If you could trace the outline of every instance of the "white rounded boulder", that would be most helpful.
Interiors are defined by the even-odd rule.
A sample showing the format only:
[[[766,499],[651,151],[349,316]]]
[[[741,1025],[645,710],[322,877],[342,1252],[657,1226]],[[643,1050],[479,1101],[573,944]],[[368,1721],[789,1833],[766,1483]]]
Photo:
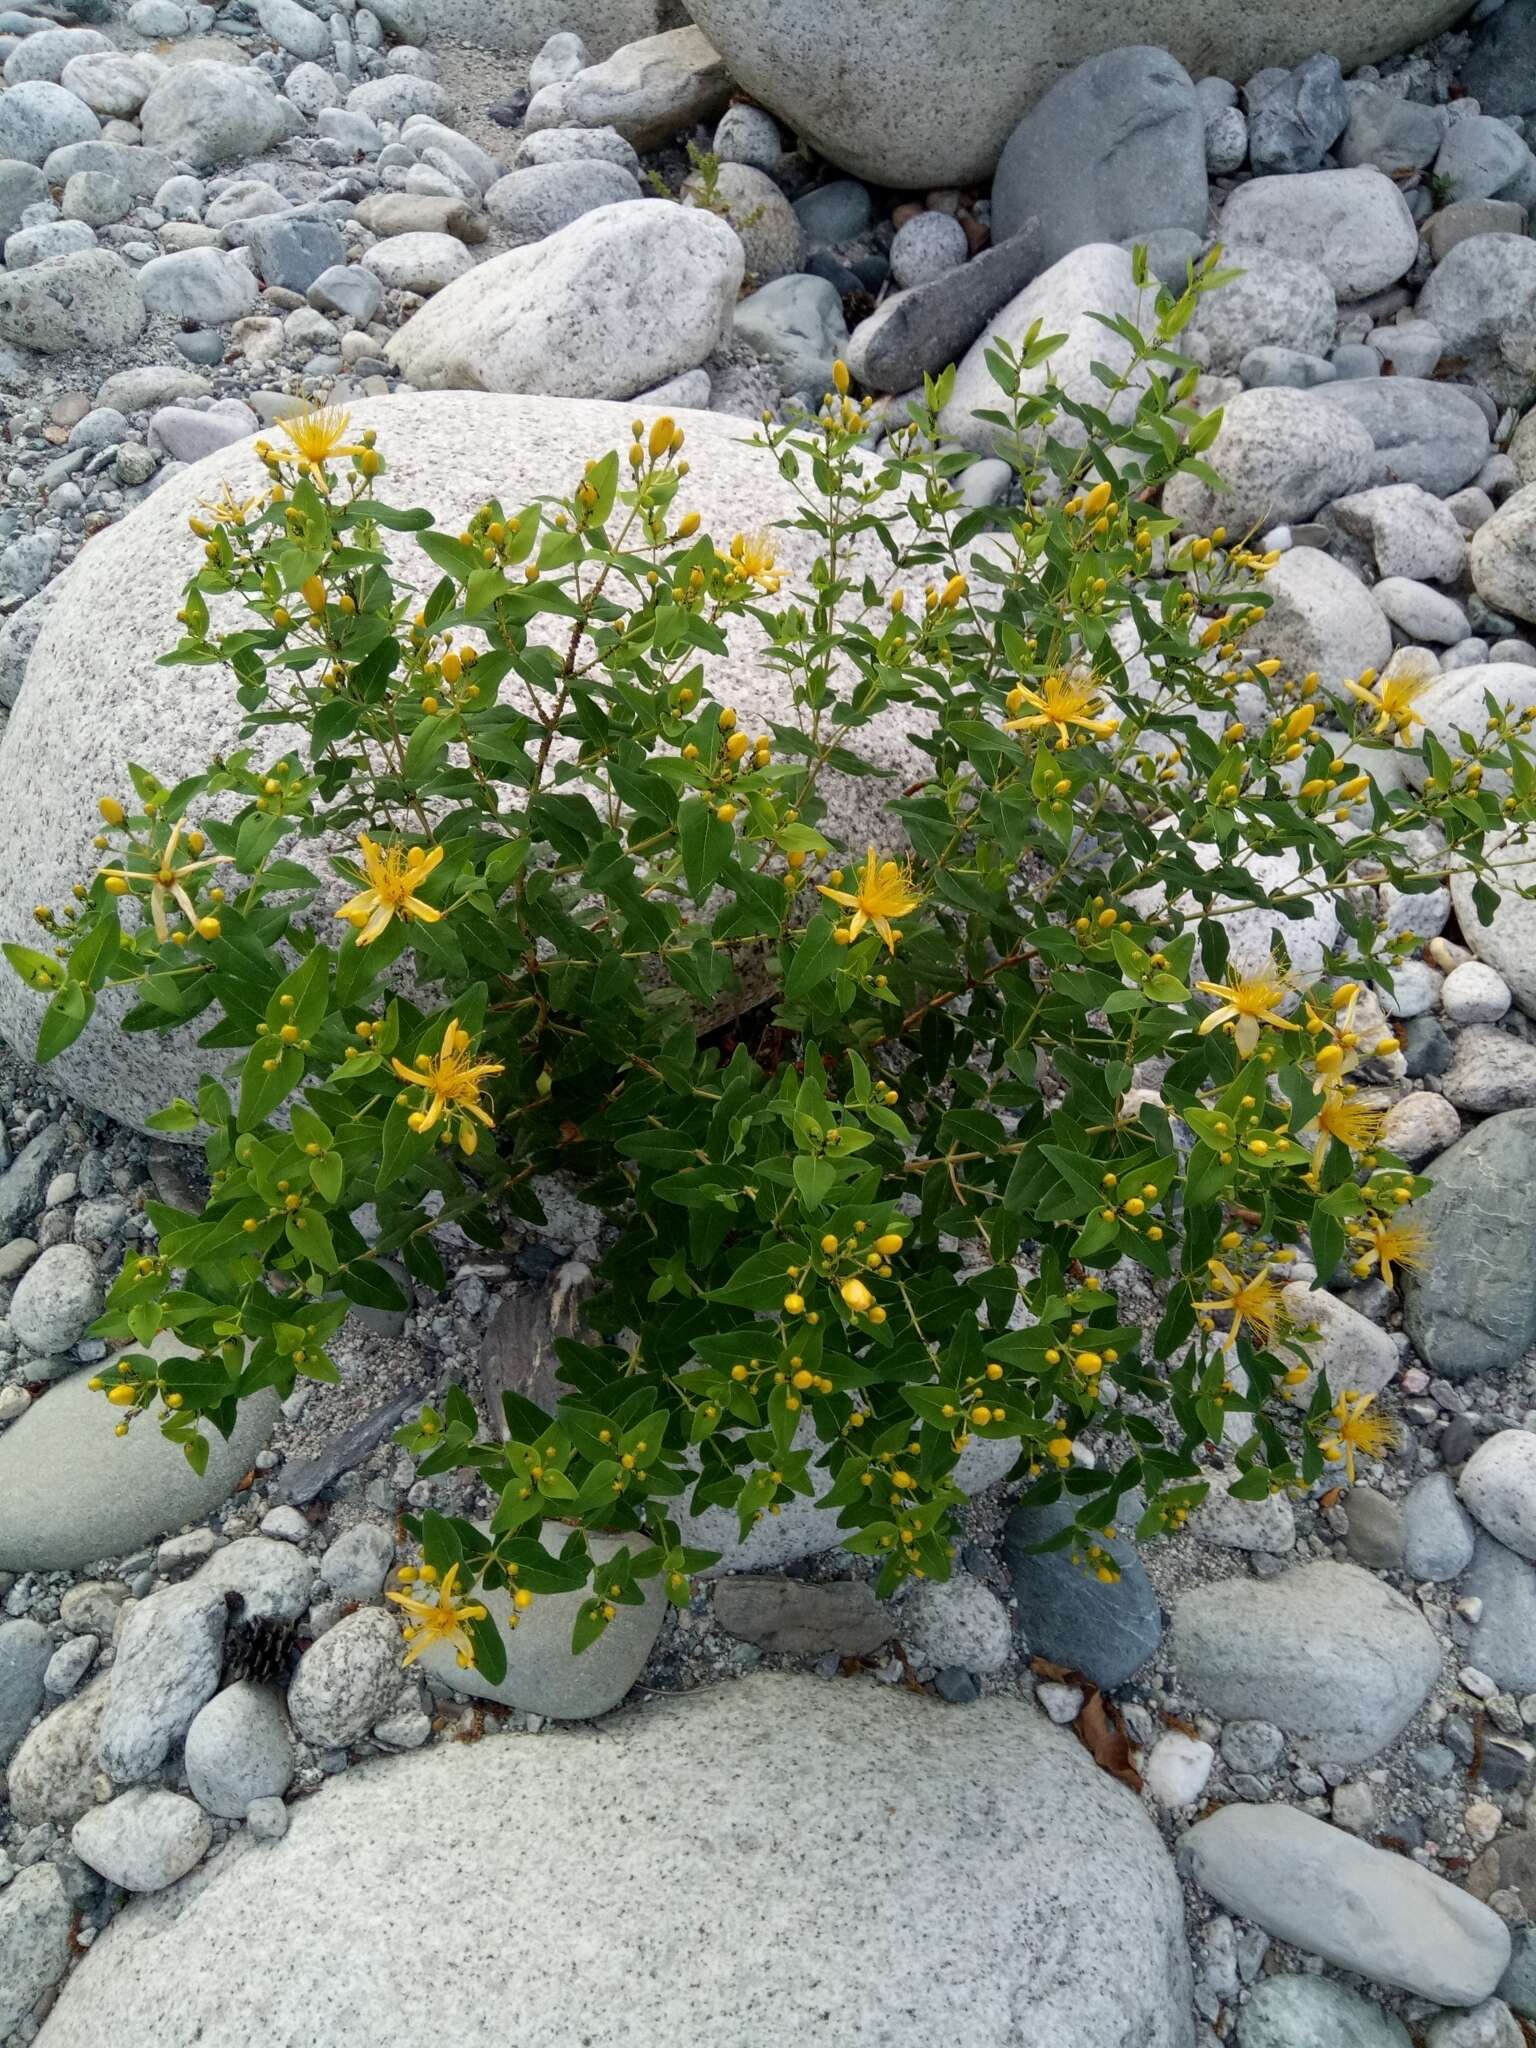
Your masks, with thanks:
[[[99,1938],[44,2023],[37,2048],[222,2047],[406,2048],[421,2039],[424,1986],[452,1981],[451,2037],[573,2048],[596,2042],[692,2048],[767,2042],[953,2040],[978,2048],[1049,2042],[1087,2048],[1191,2048],[1190,1977],[1179,1885],[1166,1850],[1135,1797],[1029,1706],[995,1697],[960,1712],[890,1687],[757,1674],[576,1731],[439,1746],[347,1772],[295,1807],[283,1842],[232,1851],[175,1894],[133,1903]],[[429,1909],[402,1940],[398,1873],[405,1863]],[[507,1858],[516,1860],[516,1940],[507,1941]],[[326,1944],[293,1939],[298,1903]],[[914,1886],[909,1862],[919,1842],[931,1881]],[[840,1902],[858,1901],[856,1930]]]
[[[189,467],[85,549],[60,582],[0,747],[0,776],[30,800],[0,809],[0,939],[35,943],[34,905],[64,902],[101,859],[92,846],[99,795],[123,788],[130,760],[174,781],[237,743],[242,723],[232,674],[216,668],[162,669],[157,658],[175,641],[184,581],[198,567],[201,546],[186,524],[199,502],[228,484],[238,495],[261,489],[266,473],[246,440]],[[390,466],[384,494],[397,506],[426,505],[450,533],[491,494],[510,504],[575,486],[587,460],[628,446],[630,419],[658,416],[640,406],[447,392],[401,394],[354,409],[352,429],[375,428]],[[198,1048],[201,1026],[168,1035],[122,1035],[114,1024],[123,1007],[108,996],[82,1038],[48,1070],[57,1085],[122,1121],[135,1125],[195,1084],[221,1057]],[[691,464],[685,498],[723,545],[737,530],[767,528],[796,515],[799,500],[740,420],[681,410]],[[850,848],[892,834],[885,804],[893,791],[922,772],[924,759],[907,739],[914,714],[894,709],[863,730],[854,745],[883,778],[825,780],[832,832]],[[730,655],[704,658],[708,687],[755,731],[793,716],[786,682],[760,659],[762,632],[746,619],[733,627]],[[0,1031],[24,1055],[33,1051],[42,1002],[7,968],[0,975]],[[787,588],[806,576],[816,551],[809,536],[785,528],[773,536]],[[421,591],[439,574],[406,535],[392,548],[398,575]],[[232,630],[242,610],[233,602],[218,605],[214,623]],[[712,223],[712,216],[672,210],[678,218]]]

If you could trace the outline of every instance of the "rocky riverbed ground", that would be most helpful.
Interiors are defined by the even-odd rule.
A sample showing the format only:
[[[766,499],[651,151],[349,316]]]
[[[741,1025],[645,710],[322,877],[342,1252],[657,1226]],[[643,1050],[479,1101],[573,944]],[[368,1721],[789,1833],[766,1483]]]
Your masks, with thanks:
[[[1536,1170],[1536,912],[1513,896],[1485,927],[1458,882],[1369,906],[1422,941],[1393,1003],[1403,1050],[1379,1080],[1389,1145],[1434,1175],[1435,1256],[1401,1301],[1375,1283],[1297,1298],[1336,1385],[1378,1392],[1401,1440],[1357,1479],[1254,1508],[1214,1493],[1186,1532],[1101,1581],[1032,1546],[1047,1528],[990,1485],[968,1510],[958,1577],[885,1604],[810,1514],[788,1514],[699,1580],[685,1613],[639,1610],[573,1663],[563,1616],[525,1630],[502,1688],[444,1668],[403,1672],[392,1607],[406,1509],[481,1507],[466,1475],[422,1481],[390,1436],[421,1399],[526,1383],[580,1297],[603,1224],[551,1189],[550,1223],[492,1255],[450,1243],[450,1286],[395,1317],[354,1315],[340,1346],[343,1383],[252,1408],[200,1480],[154,1436],[119,1442],[86,1383],[105,1346],[86,1334],[124,1251],[154,1238],[144,1203],[194,1185],[198,1160],[130,1127],[162,1081],[131,1053],[38,1073],[21,995],[1,992],[0,1384],[0,2043],[333,2044],[418,2039],[421,1984],[452,1980],[469,2013],[518,2012],[529,2042],[950,2039],[1029,2048],[1517,2048],[1536,2037],[1536,1305],[1528,1201]],[[1211,457],[1231,487],[1220,503],[1182,483],[1181,519],[1256,528],[1280,554],[1259,648],[1334,688],[1366,667],[1423,675],[1425,718],[1448,739],[1484,701],[1536,706],[1536,155],[1536,4],[1342,6],[1263,29],[1218,7],[1201,50],[1114,49],[1114,26],[1079,8],[1080,65],[1029,48],[1030,10],[871,5],[842,25],[841,99],[802,57],[822,9],[701,0],[692,28],[645,0],[577,0],[522,39],[480,0],[145,0],[64,8],[22,0],[0,15],[0,408],[8,444],[0,520],[0,929],[23,941],[62,828],[90,810],[103,729],[145,751],[222,738],[229,707],[170,708],[145,640],[88,579],[114,543],[150,588],[172,546],[163,509],[306,399],[419,408],[415,388],[469,393],[439,418],[480,462],[475,420],[518,421],[516,459],[563,484],[611,405],[694,409],[699,440],[820,394],[837,356],[890,401],[954,359],[962,364],[945,430],[977,455],[966,489],[996,502],[1016,488],[975,408],[987,336],[1065,330],[1068,384],[1105,345],[1090,312],[1136,310],[1132,243],[1170,280],[1217,240],[1243,270],[1184,337],[1225,420]],[[768,489],[737,450],[736,501]],[[401,1933],[403,1894],[430,1923]]]

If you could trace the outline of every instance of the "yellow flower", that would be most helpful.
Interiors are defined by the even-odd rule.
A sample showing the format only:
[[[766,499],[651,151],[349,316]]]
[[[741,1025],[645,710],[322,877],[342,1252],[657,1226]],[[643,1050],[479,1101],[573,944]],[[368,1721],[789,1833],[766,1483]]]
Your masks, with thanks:
[[[731,542],[730,558],[737,580],[756,584],[766,594],[775,594],[781,586],[782,576],[776,567],[776,552],[770,535],[764,530],[751,533],[738,533]]]
[[[278,421],[279,429],[296,450],[301,468],[315,472],[328,460],[339,455],[351,456],[361,452],[360,447],[345,443],[351,416],[344,409],[312,407],[304,412]]]
[[[368,887],[350,899],[335,914],[356,928],[358,946],[370,944],[380,936],[396,914],[407,920],[415,918],[427,923],[439,921],[444,913],[425,901],[416,893],[444,858],[444,848],[392,845],[384,848],[364,833],[360,841]]]
[[[164,945],[170,937],[167,904],[173,900],[190,925],[196,925],[199,914],[185,885],[189,876],[227,862],[231,856],[216,855],[177,864],[176,855],[185,826],[184,817],[171,828],[167,843],[155,867],[139,870],[122,867],[101,869],[109,894],[122,895],[132,892],[136,884],[149,883],[149,901],[156,938]],[[189,841],[203,842],[200,834],[189,835]]]
[[[1056,729],[1058,751],[1072,745],[1072,727],[1084,730],[1096,737],[1107,737],[1118,731],[1119,719],[1105,716],[1101,694],[1091,681],[1054,673],[1045,677],[1038,691],[1020,684],[1010,696],[1035,708],[1029,714],[1006,721],[1003,730],[1013,732],[1049,727]]]
[[[219,496],[212,498],[199,498],[198,503],[217,522],[242,527],[249,515],[264,503],[264,493],[245,498],[236,498],[228,482],[221,486]]]
[[[1201,981],[1195,985],[1201,992],[1219,998],[1219,1007],[1208,1015],[1199,1026],[1199,1035],[1205,1035],[1231,1021],[1238,1049],[1247,1058],[1255,1049],[1265,1022],[1286,1030],[1298,1028],[1278,1013],[1278,1006],[1289,992],[1286,978],[1272,957],[1265,968],[1253,974],[1236,973],[1227,984]]]
[[[872,926],[892,952],[898,936],[891,921],[910,913],[921,900],[913,885],[910,862],[902,864],[890,858],[882,862],[874,845],[870,845],[864,865],[857,873],[857,887],[852,893],[821,884],[818,891],[829,900],[853,912],[848,928],[855,939],[866,924]]]
[[[1342,1456],[1350,1485],[1356,1481],[1355,1458],[1357,1452],[1377,1459],[1401,1442],[1400,1430],[1392,1419],[1382,1414],[1369,1412],[1376,1398],[1375,1394],[1346,1390],[1341,1394],[1333,1410],[1337,1429],[1319,1441],[1323,1454],[1335,1463]]]
[[[1340,1089],[1328,1089],[1317,1117],[1305,1128],[1318,1134],[1312,1157],[1312,1172],[1320,1172],[1332,1142],[1340,1143],[1352,1154],[1369,1151],[1379,1140],[1384,1114],[1353,1099]]]
[[[475,1124],[493,1129],[494,1120],[482,1103],[480,1082],[504,1071],[503,1063],[469,1059],[470,1036],[454,1018],[447,1026],[439,1053],[435,1057],[421,1053],[414,1068],[395,1058],[391,1062],[394,1073],[410,1086],[426,1091],[426,1104],[410,1115],[410,1127],[421,1134],[444,1122],[445,1133],[456,1127],[460,1147],[467,1155],[475,1151],[478,1140]]]
[[[1284,1315],[1280,1287],[1269,1278],[1270,1268],[1266,1265],[1253,1275],[1245,1277],[1235,1273],[1221,1259],[1208,1260],[1208,1269],[1219,1292],[1216,1298],[1194,1303],[1196,1309],[1204,1312],[1229,1313],[1233,1320],[1223,1349],[1233,1346],[1245,1322],[1251,1324],[1265,1344],[1271,1341]]]
[[[464,1624],[487,1618],[487,1610],[482,1604],[458,1602],[454,1590],[460,1567],[456,1561],[444,1575],[434,1604],[392,1590],[386,1597],[403,1608],[414,1623],[404,1629],[409,1647],[403,1660],[404,1666],[410,1666],[428,1649],[435,1646],[454,1647],[460,1668],[470,1669],[475,1661],[474,1641]]]
[[[1405,673],[1381,679],[1374,690],[1364,683],[1345,678],[1345,689],[1376,716],[1372,731],[1379,736],[1392,731],[1407,737],[1415,724],[1424,723],[1414,704],[1429,680],[1428,675]]]
[[[1353,1225],[1351,1234],[1360,1250],[1353,1269],[1358,1277],[1366,1277],[1375,1267],[1388,1288],[1395,1285],[1394,1268],[1417,1270],[1422,1268],[1431,1249],[1430,1239],[1424,1227],[1409,1217],[1384,1218],[1372,1216]]]

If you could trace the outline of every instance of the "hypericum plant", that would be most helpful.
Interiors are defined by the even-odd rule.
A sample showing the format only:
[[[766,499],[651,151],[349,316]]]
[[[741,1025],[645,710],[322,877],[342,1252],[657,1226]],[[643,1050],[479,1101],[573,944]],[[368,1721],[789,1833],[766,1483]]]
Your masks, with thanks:
[[[497,1678],[506,1651],[475,1590],[576,1591],[578,1650],[657,1575],[677,1603],[708,1554],[683,1542],[673,1503],[731,1508],[742,1529],[813,1492],[887,1592],[908,1574],[947,1575],[966,1447],[1006,1441],[1031,1501],[1075,1505],[1063,1543],[1102,1532],[1135,1490],[1143,1536],[1180,1524],[1203,1493],[1202,1462],[1240,1412],[1236,1495],[1253,1500],[1383,1444],[1389,1424],[1308,1371],[1305,1316],[1284,1311],[1288,1261],[1394,1276],[1424,1250],[1405,1209],[1425,1184],[1379,1148],[1380,1114],[1357,1089],[1396,1048],[1373,994],[1413,942],[1377,930],[1361,882],[1427,889],[1452,861],[1487,875],[1489,834],[1521,834],[1533,812],[1531,755],[1498,707],[1453,757],[1421,724],[1412,679],[1361,677],[1339,701],[1249,651],[1270,559],[1218,533],[1179,538],[1158,494],[1216,435],[1176,341],[1218,273],[1209,264],[1182,295],[1156,294],[1153,338],[1106,319],[1125,364],[1093,403],[1033,387],[1059,336],[994,349],[995,429],[1020,469],[1022,504],[967,510],[956,485],[971,457],[935,445],[947,375],[876,455],[842,365],[818,420],[762,428],[817,555],[808,581],[784,588],[772,532],[713,539],[687,505],[684,431],[657,417],[590,464],[567,498],[483,506],[457,534],[379,498],[382,453],[336,412],[286,422],[259,498],[208,505],[171,666],[231,665],[248,719],[242,748],[174,786],[136,764],[132,799],[104,798],[99,868],[45,924],[50,950],[6,949],[48,1005],[39,1056],[68,1043],[105,985],[136,992],[127,1030],[207,1022],[208,1076],[158,1127],[206,1131],[213,1192],[201,1216],[155,1205],[158,1252],[128,1258],[97,1333],[135,1346],[100,1381],[123,1421],[153,1410],[195,1463],[254,1389],[334,1376],[325,1348],[351,1303],[396,1303],[390,1258],[430,1289],[445,1279],[434,1233],[453,1222],[486,1247],[539,1214],[536,1177],[560,1173],[613,1221],[589,1320],[600,1341],[558,1344],[566,1393],[553,1416],[508,1395],[502,1443],[459,1391],[401,1434],[428,1474],[472,1465],[500,1498],[488,1529],[427,1513],[415,1624]],[[864,775],[860,731],[877,715],[905,726],[929,763],[917,786],[890,790],[880,844],[834,847],[825,830],[828,778]],[[750,616],[797,709],[771,730],[710,695],[708,666]],[[1299,973],[1284,934],[1326,900],[1343,938]],[[423,600],[395,579],[388,542],[406,532],[441,574]],[[637,1531],[640,1544],[595,1568],[585,1530]],[[1435,828],[1447,851],[1425,866],[1407,858],[1403,835]],[[572,1525],[558,1556],[537,1539],[545,1518]]]

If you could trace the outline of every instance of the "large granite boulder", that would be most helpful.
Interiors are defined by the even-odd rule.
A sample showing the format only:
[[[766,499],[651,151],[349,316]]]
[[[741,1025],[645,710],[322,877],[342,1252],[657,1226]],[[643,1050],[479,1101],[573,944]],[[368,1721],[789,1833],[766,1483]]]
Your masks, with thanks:
[[[1129,39],[1167,49],[1195,77],[1211,73],[1243,81],[1267,65],[1290,64],[1325,49],[1346,69],[1405,47],[1459,18],[1463,0],[1295,0],[1287,7],[1190,6],[1187,0],[1141,0],[1132,14],[1108,0],[862,0],[832,8],[818,0],[687,0],[688,10],[724,58],[735,81],[831,160],[874,182],[920,190],[981,180],[990,173],[1021,114],[1070,68]],[[467,0],[432,0],[449,11]]]
[[[1075,2048],[1192,2048],[1191,1991],[1179,1885],[1158,1834],[1133,1796],[1031,1707],[997,1697],[960,1712],[895,1689],[759,1674],[608,1721],[601,1730],[438,1746],[351,1771],[294,1807],[286,1839],[266,1845],[242,1834],[207,1871],[125,1908],[85,1957],[38,2035],[38,2048],[257,2047],[322,2040],[328,2048],[414,2048],[423,2036],[423,1986],[452,1982],[452,2039],[695,2048],[785,2040],[951,2040],[980,2048],[1027,2042]],[[399,1880],[406,1866],[430,1907],[401,1940]],[[296,1906],[326,1941],[295,1939]],[[516,1940],[506,1940],[510,1874],[515,1873]]]

